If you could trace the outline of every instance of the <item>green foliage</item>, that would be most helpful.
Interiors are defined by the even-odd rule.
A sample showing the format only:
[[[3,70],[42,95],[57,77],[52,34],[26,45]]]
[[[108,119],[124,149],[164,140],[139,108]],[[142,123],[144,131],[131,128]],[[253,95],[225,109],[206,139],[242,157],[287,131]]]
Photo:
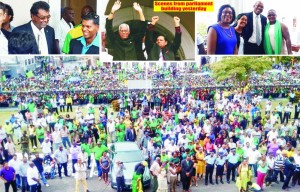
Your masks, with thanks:
[[[275,57],[276,59],[276,63],[279,64],[277,63],[287,64],[291,64],[293,59],[293,62],[298,62],[300,61],[300,57],[286,56],[279,56]]]
[[[272,61],[270,57],[256,57],[246,56],[244,57],[225,57],[221,60],[211,64],[212,72],[213,70],[213,75],[217,82],[219,82],[224,81],[224,80],[233,78],[235,81],[240,82],[247,81],[250,76],[252,72],[256,72],[258,74],[263,74],[265,70],[267,70],[271,69],[272,65]]]

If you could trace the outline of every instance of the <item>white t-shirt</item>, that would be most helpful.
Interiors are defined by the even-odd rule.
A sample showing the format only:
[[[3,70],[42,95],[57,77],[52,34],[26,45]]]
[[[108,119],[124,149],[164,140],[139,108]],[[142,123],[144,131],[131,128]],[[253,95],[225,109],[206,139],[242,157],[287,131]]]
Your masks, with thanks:
[[[34,185],[38,183],[31,178],[35,178],[38,179],[39,177],[39,173],[36,167],[34,166],[33,168],[29,166],[27,170],[27,179],[28,185]]]

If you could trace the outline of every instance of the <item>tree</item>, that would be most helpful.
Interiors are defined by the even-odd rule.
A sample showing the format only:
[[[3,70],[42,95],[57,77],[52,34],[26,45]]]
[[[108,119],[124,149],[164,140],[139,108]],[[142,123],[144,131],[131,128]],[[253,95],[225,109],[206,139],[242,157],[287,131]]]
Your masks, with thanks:
[[[244,56],[242,57],[225,57],[221,60],[211,64],[210,65],[212,69],[213,75],[217,82],[220,82],[229,79],[234,79],[236,83],[247,82],[252,72],[256,72],[258,74],[262,74],[267,70],[271,69],[272,67],[272,58],[270,57],[262,57]]]

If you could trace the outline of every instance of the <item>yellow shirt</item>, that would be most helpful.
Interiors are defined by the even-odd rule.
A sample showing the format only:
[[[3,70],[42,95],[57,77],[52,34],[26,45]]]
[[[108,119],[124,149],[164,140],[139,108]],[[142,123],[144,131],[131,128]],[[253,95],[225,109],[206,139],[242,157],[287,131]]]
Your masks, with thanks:
[[[11,123],[7,124],[9,125],[5,124],[3,127],[5,130],[7,135],[8,134],[13,134],[13,128]]]

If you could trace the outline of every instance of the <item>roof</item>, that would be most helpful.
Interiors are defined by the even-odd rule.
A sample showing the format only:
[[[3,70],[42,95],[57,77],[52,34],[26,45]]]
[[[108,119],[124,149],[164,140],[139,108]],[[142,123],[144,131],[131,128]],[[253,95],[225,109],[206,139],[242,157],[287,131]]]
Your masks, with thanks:
[[[118,143],[114,143],[115,149],[116,152],[121,151],[131,151],[140,150],[138,146],[135,142],[116,142]]]

